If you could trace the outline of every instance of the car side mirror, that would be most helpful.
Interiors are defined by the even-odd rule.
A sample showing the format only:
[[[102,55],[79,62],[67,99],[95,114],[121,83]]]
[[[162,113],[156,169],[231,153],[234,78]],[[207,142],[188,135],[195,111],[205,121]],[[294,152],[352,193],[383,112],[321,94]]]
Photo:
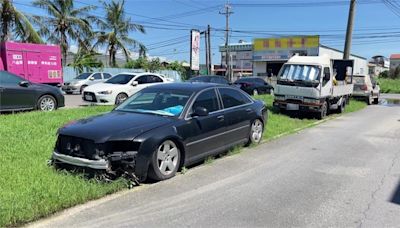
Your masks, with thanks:
[[[94,77],[90,77],[89,80],[93,81],[94,79]]]
[[[137,86],[138,85],[138,81],[134,81],[130,84],[133,86]]]
[[[201,106],[198,107],[197,106],[192,114],[192,117],[199,116],[207,116],[209,113],[207,109],[203,107],[199,107]]]
[[[20,83],[19,81],[19,86],[24,87],[28,87],[30,83],[27,81],[21,81]]]

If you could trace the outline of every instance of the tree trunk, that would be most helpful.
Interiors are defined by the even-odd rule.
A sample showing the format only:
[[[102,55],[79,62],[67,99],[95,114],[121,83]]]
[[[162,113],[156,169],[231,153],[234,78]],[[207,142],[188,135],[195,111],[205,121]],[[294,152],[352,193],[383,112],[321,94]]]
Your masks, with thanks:
[[[68,46],[66,37],[65,32],[66,31],[61,31],[61,40],[62,56],[62,65],[65,66],[67,65],[67,60]]]
[[[1,41],[8,41],[10,38],[10,31],[9,27],[12,22],[12,17],[13,13],[11,8],[11,4],[9,0],[4,0],[4,1],[1,7],[3,8],[2,14],[0,16],[1,16],[2,24],[2,28]]]

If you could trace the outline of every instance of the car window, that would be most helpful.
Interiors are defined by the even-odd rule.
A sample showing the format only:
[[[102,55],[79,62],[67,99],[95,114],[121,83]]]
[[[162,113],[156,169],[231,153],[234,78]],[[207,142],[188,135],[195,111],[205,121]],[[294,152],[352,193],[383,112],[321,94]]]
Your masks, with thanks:
[[[111,74],[107,73],[103,73],[103,75],[104,79],[108,79],[112,77]]]
[[[202,107],[207,109],[209,113],[210,112],[213,112],[219,110],[218,99],[214,89],[210,89],[203,92],[198,96],[193,104],[192,109],[193,112],[197,107]]]
[[[354,83],[357,84],[365,84],[365,80],[363,79],[366,77],[360,76],[353,76]]]
[[[149,76],[146,75],[142,76],[141,76],[134,80],[138,82],[138,84],[144,84],[148,83],[148,79],[146,78]]]
[[[107,80],[105,83],[116,84],[126,84],[132,80],[135,75],[131,74],[119,74]]]
[[[147,77],[148,83],[159,83],[164,81],[159,77],[155,75],[148,75]]]
[[[24,80],[24,79],[16,75],[9,73],[5,71],[0,71],[0,85],[6,84],[9,85],[15,85]]]
[[[237,106],[252,102],[247,97],[239,91],[234,89],[226,88],[220,88],[219,91],[221,95],[223,103],[224,108],[228,108]]]
[[[95,80],[101,80],[102,78],[101,73],[96,73],[92,76],[94,79]]]

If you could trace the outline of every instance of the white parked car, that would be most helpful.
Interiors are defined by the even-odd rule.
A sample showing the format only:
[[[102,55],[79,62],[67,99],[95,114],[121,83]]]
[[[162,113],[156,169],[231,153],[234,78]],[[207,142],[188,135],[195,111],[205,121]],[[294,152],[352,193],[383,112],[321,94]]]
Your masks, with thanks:
[[[133,73],[127,72],[125,73],[120,73],[114,76],[107,81],[86,87],[83,92],[82,98],[84,101],[96,104],[109,105],[119,104],[126,100],[128,97],[144,88],[155,84],[169,82],[173,81],[160,74],[150,73]]]
[[[355,75],[353,76],[354,86],[353,97],[358,98],[364,99],[367,103],[368,105],[373,104],[371,103],[378,104],[379,102],[380,90],[379,83],[374,80],[374,78],[368,75]]]

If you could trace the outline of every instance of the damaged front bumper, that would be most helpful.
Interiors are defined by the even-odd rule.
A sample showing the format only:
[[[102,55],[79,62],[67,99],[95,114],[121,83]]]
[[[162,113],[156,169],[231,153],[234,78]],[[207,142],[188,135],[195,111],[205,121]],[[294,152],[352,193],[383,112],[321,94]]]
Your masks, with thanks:
[[[58,153],[54,151],[52,156],[52,160],[58,162],[60,162],[75,166],[84,167],[90,168],[98,170],[110,170],[110,163],[104,159],[96,160],[91,160],[83,158],[75,157]]]

